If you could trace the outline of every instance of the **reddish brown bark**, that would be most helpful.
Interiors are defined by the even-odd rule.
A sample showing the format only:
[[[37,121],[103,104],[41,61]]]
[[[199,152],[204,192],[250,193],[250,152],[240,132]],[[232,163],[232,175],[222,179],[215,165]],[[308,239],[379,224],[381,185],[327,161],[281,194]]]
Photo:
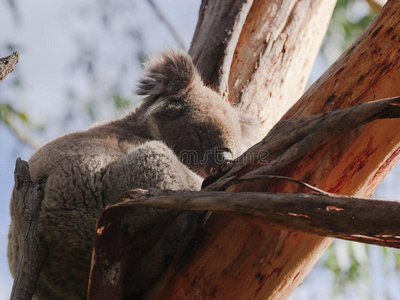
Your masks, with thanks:
[[[173,275],[169,277],[157,292],[158,299],[165,297],[173,299],[195,298],[202,299],[218,298],[223,299],[235,298],[252,299],[284,299],[301,283],[307,273],[330,243],[332,239],[283,230],[277,227],[255,225],[250,222],[221,216],[213,215],[207,223],[205,238],[196,249],[189,249],[190,257],[184,264],[176,263],[171,271]],[[397,81],[400,75],[400,63],[398,54],[400,30],[398,22],[400,11],[400,2],[390,1],[361,37],[354,44],[307,92],[285,116],[286,119],[319,113],[376,99],[400,95],[400,86]],[[400,136],[396,129],[399,125],[398,121],[385,120],[376,122],[353,131],[320,147],[281,173],[305,181],[328,191],[346,195],[369,196],[380,181],[398,159]],[[277,192],[295,190],[292,184],[276,184],[272,187],[263,182],[246,182],[227,189],[231,191],[273,191]],[[287,89],[290,85],[281,85],[281,89]]]

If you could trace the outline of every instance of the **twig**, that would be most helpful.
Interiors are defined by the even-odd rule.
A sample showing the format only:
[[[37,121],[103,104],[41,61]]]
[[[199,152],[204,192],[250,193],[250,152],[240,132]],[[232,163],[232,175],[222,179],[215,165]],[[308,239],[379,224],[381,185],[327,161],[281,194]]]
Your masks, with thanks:
[[[186,50],[185,44],[172,24],[167,18],[160,8],[157,5],[153,0],[146,0],[147,2],[154,11],[157,16],[161,22],[162,23],[164,24],[169,31],[176,42],[182,50]]]
[[[258,175],[249,176],[245,178],[239,178],[229,183],[228,186],[236,183],[239,182],[251,180],[266,179],[275,179],[289,181],[297,184],[307,188],[321,195],[330,196],[335,196],[335,194],[327,192],[309,184],[302,181],[289,177],[276,175],[260,174]]]
[[[8,0],[7,2],[13,17],[14,21],[16,25],[20,25],[21,23],[21,14],[19,9],[15,0]]]
[[[0,82],[10,73],[14,70],[15,67],[18,62],[19,56],[19,51],[16,51],[11,55],[0,59]]]

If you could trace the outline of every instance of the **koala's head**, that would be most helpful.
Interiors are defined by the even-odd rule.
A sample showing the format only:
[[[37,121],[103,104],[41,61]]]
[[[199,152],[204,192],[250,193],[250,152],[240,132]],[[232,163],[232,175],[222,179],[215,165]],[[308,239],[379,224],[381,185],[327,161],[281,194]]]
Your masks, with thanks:
[[[234,158],[243,152],[250,142],[253,142],[253,137],[248,129],[257,124],[253,119],[242,115],[217,93],[204,85],[190,57],[184,54],[169,51],[149,59],[145,66],[144,77],[140,82],[138,94],[147,96],[144,101],[145,110],[143,117],[153,138],[164,141],[175,152],[179,158],[193,170],[204,177],[212,173],[220,163]]]

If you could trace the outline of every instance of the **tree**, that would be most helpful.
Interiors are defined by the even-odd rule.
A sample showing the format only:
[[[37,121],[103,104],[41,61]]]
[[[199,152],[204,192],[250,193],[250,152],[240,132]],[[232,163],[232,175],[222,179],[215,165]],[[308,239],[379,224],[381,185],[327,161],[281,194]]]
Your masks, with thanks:
[[[389,2],[366,31],[320,79],[292,106],[302,92],[334,5],[334,1],[226,1],[202,2],[198,25],[190,52],[201,72],[211,85],[233,103],[240,104],[243,110],[259,117],[263,124],[260,137],[269,131],[284,114],[283,120],[305,117],[296,121],[283,121],[277,124],[264,140],[250,150],[257,154],[261,150],[270,150],[269,162],[278,162],[274,170],[271,165],[247,164],[240,160],[221,169],[221,177],[206,189],[233,192],[255,191],[260,192],[295,192],[303,189],[286,181],[276,181],[276,175],[289,176],[309,183],[331,193],[368,196],[396,161],[400,141],[397,132],[391,129],[397,121],[383,120],[349,130],[349,123],[344,123],[340,130],[335,130],[342,122],[331,123],[332,127],[326,127],[326,122],[332,115],[312,117],[307,116],[353,106],[360,103],[398,95],[396,80],[398,73],[397,47],[400,28],[396,22],[399,5],[395,0]],[[184,254],[177,257],[147,297],[152,298],[262,298],[281,299],[289,295],[304,277],[329,244],[331,239],[305,233],[295,232],[277,224],[264,225],[256,224],[252,221],[212,214],[206,222],[201,243],[187,248]],[[354,127],[365,124],[374,119],[397,117],[398,100],[388,100],[369,106],[358,106]],[[107,209],[99,224],[113,211],[124,206]],[[259,177],[240,181],[247,173]],[[98,237],[105,236],[111,226],[101,231]],[[351,236],[368,242],[372,237]],[[294,214],[293,219],[308,218],[304,215]],[[232,176],[239,181],[227,185]],[[314,134],[319,124],[322,135]],[[360,111],[371,112],[361,118]],[[340,212],[340,207],[333,206],[332,211]],[[386,241],[386,236],[374,239]],[[261,177],[272,173],[275,177]],[[349,115],[347,110],[339,116]],[[398,234],[389,238],[397,239]]]

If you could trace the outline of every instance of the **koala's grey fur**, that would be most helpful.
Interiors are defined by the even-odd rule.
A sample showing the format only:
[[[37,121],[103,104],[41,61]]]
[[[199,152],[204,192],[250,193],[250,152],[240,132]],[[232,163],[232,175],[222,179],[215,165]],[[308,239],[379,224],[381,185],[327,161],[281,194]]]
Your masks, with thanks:
[[[151,58],[145,65],[144,77],[140,82],[138,94],[146,96],[141,106],[124,118],[93,127],[85,131],[65,135],[41,147],[29,160],[31,177],[34,182],[42,182],[46,179],[45,194],[41,209],[39,230],[48,248],[48,256],[42,270],[35,294],[35,299],[85,299],[88,280],[95,223],[105,207],[119,201],[118,196],[121,192],[134,188],[153,188],[177,190],[199,190],[203,179],[218,163],[213,157],[206,157],[217,148],[236,156],[242,151],[249,139],[242,136],[251,122],[241,122],[241,115],[226,102],[221,99],[220,95],[205,86],[191,60],[187,55],[170,51]],[[14,231],[13,215],[11,215],[8,249],[8,258],[11,275],[15,274],[18,246]],[[178,157],[182,151],[194,151],[200,159],[206,159],[206,163]]]

